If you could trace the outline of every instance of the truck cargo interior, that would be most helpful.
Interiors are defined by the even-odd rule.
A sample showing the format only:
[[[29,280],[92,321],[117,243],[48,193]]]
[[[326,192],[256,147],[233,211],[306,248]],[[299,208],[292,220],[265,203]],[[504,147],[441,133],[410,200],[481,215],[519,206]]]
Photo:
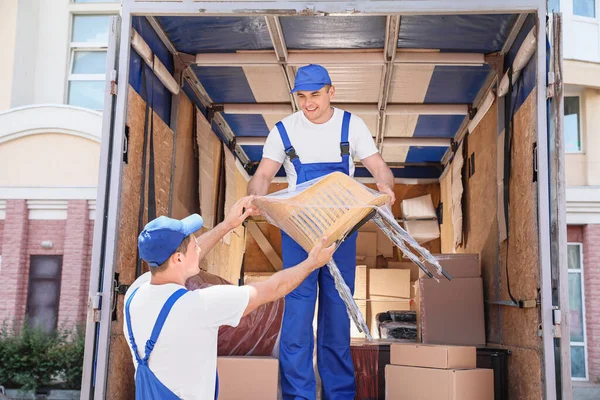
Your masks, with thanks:
[[[261,159],[263,142],[277,121],[298,110],[297,100],[290,92],[297,67],[315,62],[328,68],[336,91],[333,105],[362,117],[396,179],[394,215],[405,229],[434,255],[470,254],[475,256],[475,279],[481,278],[483,298],[479,299],[485,336],[480,346],[508,350],[508,399],[540,399],[546,395],[547,368],[543,354],[549,350],[540,336],[544,320],[541,304],[544,270],[549,267],[541,248],[539,183],[537,155],[540,129],[545,129],[546,110],[540,120],[539,72],[537,52],[541,48],[537,13],[532,10],[485,12],[362,12],[358,9],[336,14],[314,9],[303,12],[240,10],[236,12],[164,12],[157,7],[146,13],[132,14],[130,21],[114,21],[111,46],[127,43],[114,56],[116,82],[104,118],[111,140],[103,140],[103,169],[112,164],[112,173],[103,184],[111,189],[103,201],[107,222],[97,225],[94,242],[105,251],[95,251],[93,265],[111,265],[113,274],[92,276],[91,290],[114,285],[109,327],[102,328],[90,315],[87,334],[95,339],[86,351],[86,374],[105,381],[103,392],[90,385],[89,392],[102,393],[109,399],[132,398],[134,366],[123,330],[123,295],[127,287],[148,267],[137,260],[137,237],[146,222],[158,214],[180,218],[200,212],[208,230],[221,221],[234,201],[246,194],[247,185]],[[265,278],[281,268],[281,238],[279,229],[258,216],[228,234],[202,261],[202,270],[234,285]],[[383,234],[368,234],[359,239],[358,264],[373,268],[408,268],[408,262]],[[374,181],[366,168],[356,161],[356,179],[375,190]],[[413,269],[408,296],[417,308],[419,270]],[[271,184],[270,193],[287,187],[283,169]],[[123,147],[119,135],[109,133],[123,124]],[[110,339],[101,342],[103,328]],[[461,298],[472,295],[452,290]],[[376,232],[367,225],[360,232]]]

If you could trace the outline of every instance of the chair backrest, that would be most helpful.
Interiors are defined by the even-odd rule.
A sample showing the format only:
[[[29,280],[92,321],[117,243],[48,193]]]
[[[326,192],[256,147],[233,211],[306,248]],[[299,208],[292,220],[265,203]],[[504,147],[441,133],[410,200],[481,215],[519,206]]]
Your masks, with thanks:
[[[343,238],[375,208],[384,204],[390,199],[388,195],[384,195],[368,188],[342,172],[334,172],[310,184],[303,190],[299,190],[297,194],[289,195],[276,194],[257,197],[254,204],[269,221],[283,230],[308,252],[324,235],[328,237],[328,245]]]

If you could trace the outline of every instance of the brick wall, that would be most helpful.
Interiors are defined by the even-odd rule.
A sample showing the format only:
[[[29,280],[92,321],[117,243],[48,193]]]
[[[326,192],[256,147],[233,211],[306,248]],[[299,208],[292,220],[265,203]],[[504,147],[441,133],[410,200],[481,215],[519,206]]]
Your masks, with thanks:
[[[23,272],[25,270],[27,261],[26,253],[28,226],[28,214],[27,205],[25,200],[8,200],[6,203],[6,217],[4,224],[1,253],[2,255],[2,267],[0,270],[0,282],[2,282],[2,296],[0,296],[0,323],[5,321],[10,323],[14,319],[17,310],[24,306],[19,303],[23,296],[27,279]]]
[[[4,231],[4,220],[0,220],[0,256],[2,255],[1,251],[2,251],[3,231]]]
[[[87,200],[70,200],[68,204],[67,218],[65,230],[65,244],[63,260],[58,325],[60,326],[73,324],[81,321],[80,317],[83,313],[84,306],[84,302],[81,296],[84,289],[86,268],[88,261],[88,228],[89,216]]]
[[[567,229],[567,241],[570,243],[583,243],[583,226],[578,225],[574,225],[572,226],[568,226]]]
[[[0,298],[0,321],[23,321],[26,309],[30,258],[34,255],[63,255],[58,324],[62,326],[85,321],[93,238],[93,221],[89,220],[88,202],[84,200],[68,201],[67,220],[28,220],[29,212],[26,200],[9,200],[6,207],[6,220],[0,220],[0,255],[2,255],[2,264],[0,270],[0,282],[3,282],[3,289]],[[51,249],[45,249],[40,245],[44,241],[50,241],[54,244]]]
[[[589,377],[591,382],[593,382],[600,378],[600,224],[587,225],[582,228],[583,244],[584,282],[586,314]]]

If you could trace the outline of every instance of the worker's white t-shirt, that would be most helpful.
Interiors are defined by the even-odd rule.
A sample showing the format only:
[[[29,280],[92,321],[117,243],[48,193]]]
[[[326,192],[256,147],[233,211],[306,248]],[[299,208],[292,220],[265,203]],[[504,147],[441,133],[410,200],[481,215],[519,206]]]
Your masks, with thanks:
[[[330,120],[321,124],[316,124],[309,121],[301,110],[282,120],[291,143],[302,163],[318,163],[341,162],[340,144],[342,124],[344,111],[334,107],[334,114]],[[363,120],[353,113],[350,121],[349,132],[350,153],[349,168],[350,177],[354,175],[354,159],[362,160],[378,152],[371,133]],[[285,149],[276,125],[270,132],[266,140],[263,150],[263,157],[282,163],[285,169],[290,190],[294,190],[297,178],[294,167],[285,153]]]
[[[149,359],[149,368],[166,387],[182,399],[214,400],[216,375],[218,330],[221,325],[237,326],[249,301],[249,287],[229,285],[216,285],[207,288],[190,291],[177,300],[167,318]],[[151,285],[149,272],[138,278],[128,290],[125,296],[125,302],[137,287],[140,287],[131,303],[130,310],[132,329],[140,357],[144,357],[145,345],[150,336],[160,311],[171,294],[183,287],[177,284]],[[131,350],[126,320],[124,320],[124,333]],[[132,351],[133,362],[137,369],[137,362]]]

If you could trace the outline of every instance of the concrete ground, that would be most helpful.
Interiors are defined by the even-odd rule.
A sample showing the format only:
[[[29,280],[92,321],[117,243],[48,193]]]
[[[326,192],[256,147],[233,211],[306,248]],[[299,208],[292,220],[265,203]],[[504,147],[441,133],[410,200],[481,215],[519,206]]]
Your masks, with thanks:
[[[573,400],[600,400],[600,385],[596,384],[583,383],[579,383],[573,382]]]

